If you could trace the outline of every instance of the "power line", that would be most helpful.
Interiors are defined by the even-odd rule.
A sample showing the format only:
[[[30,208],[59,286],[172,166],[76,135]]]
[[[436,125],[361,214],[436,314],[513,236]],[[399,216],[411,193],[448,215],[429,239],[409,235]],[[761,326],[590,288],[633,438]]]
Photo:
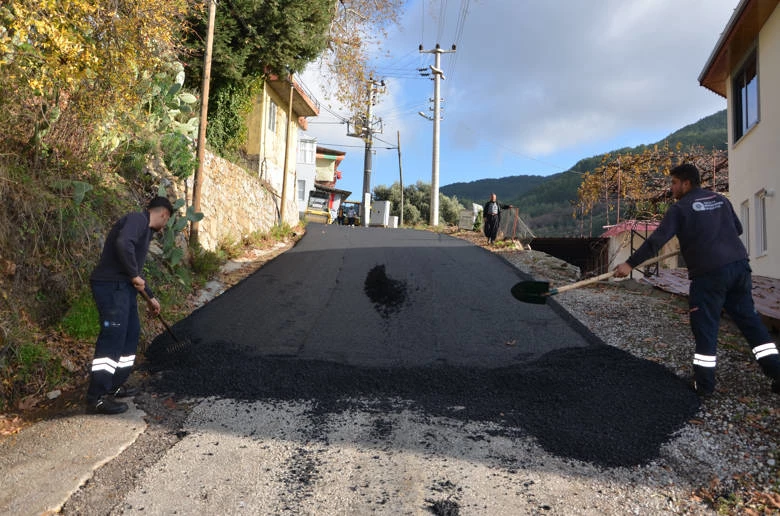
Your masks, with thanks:
[[[361,145],[353,145],[343,144],[329,143],[319,142],[318,140],[317,144],[325,147],[337,149],[335,148],[365,148]],[[390,150],[394,150],[398,147],[389,147],[375,146],[371,149]],[[390,145],[388,142],[382,142]]]
[[[462,0],[458,20],[456,26],[455,39],[454,39],[456,47],[460,47],[460,45],[465,25],[466,19],[468,15],[470,0]],[[450,75],[454,80],[458,56],[457,52],[451,56],[450,65]]]
[[[444,27],[445,26],[447,9],[447,4],[448,4],[447,0],[440,0],[440,9],[439,22],[437,34],[437,41],[441,41]]]

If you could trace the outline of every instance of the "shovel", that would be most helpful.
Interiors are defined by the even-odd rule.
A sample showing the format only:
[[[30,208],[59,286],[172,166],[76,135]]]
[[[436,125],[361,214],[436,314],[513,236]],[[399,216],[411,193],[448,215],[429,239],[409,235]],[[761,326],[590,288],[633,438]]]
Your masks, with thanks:
[[[550,296],[605,280],[613,277],[616,272],[612,271],[594,277],[557,288],[550,289],[549,282],[539,281],[523,281],[514,285],[511,290],[512,295],[517,299],[524,302],[536,304],[545,304],[547,300]],[[646,260],[638,265],[635,269],[654,264],[679,254],[678,252],[672,252]]]
[[[178,352],[183,351],[185,346],[185,342],[181,341],[172,330],[159,312],[157,317],[171,337],[175,341],[168,351]],[[145,290],[140,290],[141,294],[148,303],[150,302],[149,296]]]

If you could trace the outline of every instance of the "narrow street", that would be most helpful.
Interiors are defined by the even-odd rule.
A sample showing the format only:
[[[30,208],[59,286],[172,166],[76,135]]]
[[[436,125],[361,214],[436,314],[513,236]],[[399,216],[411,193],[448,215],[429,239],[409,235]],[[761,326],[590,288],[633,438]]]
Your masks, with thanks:
[[[433,232],[311,225],[297,245],[172,328],[186,345],[177,349],[165,333],[149,348],[150,396],[171,397],[188,409],[188,417],[158,460],[128,475],[113,510],[118,513],[235,514],[554,514],[664,511],[668,504],[656,487],[623,479],[628,469],[657,459],[663,445],[696,411],[699,401],[670,370],[601,343],[556,304],[534,305],[516,302],[508,291],[522,274],[503,259],[467,242]],[[63,513],[79,513],[78,497]]]

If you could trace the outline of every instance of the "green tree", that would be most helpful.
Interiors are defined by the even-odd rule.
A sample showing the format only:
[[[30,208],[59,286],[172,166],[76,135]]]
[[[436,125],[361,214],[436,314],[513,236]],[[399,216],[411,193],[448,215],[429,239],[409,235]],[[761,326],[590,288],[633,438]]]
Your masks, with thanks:
[[[243,126],[253,82],[272,74],[279,76],[300,72],[310,63],[321,57],[323,74],[335,100],[345,105],[351,113],[360,113],[365,107],[365,80],[375,72],[369,65],[372,48],[378,49],[388,27],[396,22],[404,4],[404,0],[227,0],[218,3],[216,15],[210,89],[208,139],[219,150],[234,150],[243,143]],[[182,57],[188,64],[188,87],[199,88],[202,80],[203,53],[207,22],[206,10],[202,10],[190,21],[195,28],[189,35],[187,42],[188,52]]]
[[[423,220],[427,220],[430,212],[430,199],[431,189],[430,184],[420,181],[404,188],[404,224],[414,225]],[[391,186],[380,185],[374,188],[373,195],[375,200],[384,201],[391,201],[391,215],[399,215],[401,208],[400,204],[401,196],[400,184],[396,182]],[[440,205],[440,222],[452,224],[457,224],[460,212],[463,208],[456,197],[448,197],[440,193],[439,197]]]
[[[216,91],[228,86],[245,86],[254,79],[270,73],[285,76],[290,73],[301,72],[307,64],[317,58],[327,47],[330,24],[335,14],[333,0],[226,0],[217,4],[214,34],[214,47],[211,68],[211,90]],[[190,71],[188,75],[188,84],[194,87],[201,87],[204,46],[207,25],[207,13],[203,11],[191,21],[195,30],[189,34],[187,41],[188,53],[186,58]]]

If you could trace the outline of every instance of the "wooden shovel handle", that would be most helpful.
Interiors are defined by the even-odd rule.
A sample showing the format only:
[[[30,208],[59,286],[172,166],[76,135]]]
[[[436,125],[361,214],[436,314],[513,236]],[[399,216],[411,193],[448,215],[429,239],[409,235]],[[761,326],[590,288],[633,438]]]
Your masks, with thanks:
[[[167,323],[163,318],[161,312],[155,315],[162,324],[166,330],[176,342],[180,341]],[[150,304],[151,300],[148,294],[145,290],[139,291],[145,300]]]
[[[555,294],[581,287],[602,281],[613,277],[615,273],[614,270],[595,277],[580,281],[551,290],[551,294],[555,293]],[[636,266],[635,269],[656,263],[675,256],[680,253],[676,251],[655,257],[647,260]]]

